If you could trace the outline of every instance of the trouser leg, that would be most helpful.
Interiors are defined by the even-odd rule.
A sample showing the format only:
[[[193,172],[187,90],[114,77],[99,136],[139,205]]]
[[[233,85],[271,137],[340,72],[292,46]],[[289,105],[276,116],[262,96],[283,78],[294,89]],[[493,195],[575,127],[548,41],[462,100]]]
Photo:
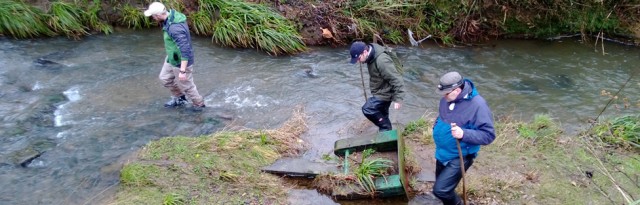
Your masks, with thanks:
[[[204,103],[203,98],[199,93],[195,84],[193,80],[193,66],[191,66],[186,68],[186,76],[187,80],[183,81],[179,81],[177,82],[178,86],[192,102],[194,106],[202,106]],[[176,67],[174,71],[179,74],[179,68]]]
[[[172,95],[178,97],[182,95],[186,95],[186,97],[192,101],[193,105],[198,106],[204,105],[203,97],[199,93],[195,84],[193,80],[193,66],[187,67],[186,72],[186,76],[187,80],[183,81],[177,79],[180,70],[179,68],[167,63],[165,63],[162,70],[160,74],[160,78],[163,82],[165,87],[166,87],[171,91]]]
[[[436,181],[433,188],[433,194],[442,201],[444,205],[453,205],[462,204],[462,200],[455,191],[455,189],[459,183],[462,177],[462,172],[460,168],[460,160],[457,158],[450,161],[445,165],[439,161],[436,161]],[[465,172],[473,163],[473,156],[469,156],[464,159]]]
[[[172,96],[177,97],[184,95],[182,91],[181,91],[176,82],[177,80],[178,82],[177,77],[174,73],[174,69],[175,67],[165,62],[159,74],[159,78],[161,81],[164,87],[168,88],[171,93]]]
[[[362,111],[366,118],[373,122],[377,126],[378,126],[380,131],[385,131],[392,130],[392,126],[391,122],[389,118],[389,108],[391,104],[391,101],[384,101],[380,100],[375,97],[370,97],[367,101],[362,107]]]

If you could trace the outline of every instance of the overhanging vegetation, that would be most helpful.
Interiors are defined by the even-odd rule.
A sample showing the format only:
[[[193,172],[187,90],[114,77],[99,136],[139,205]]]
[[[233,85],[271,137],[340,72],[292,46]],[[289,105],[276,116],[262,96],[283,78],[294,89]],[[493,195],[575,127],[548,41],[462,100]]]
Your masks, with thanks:
[[[413,38],[420,39],[430,36],[441,45],[452,45],[481,43],[492,38],[512,37],[521,38],[559,38],[565,36],[582,36],[585,40],[594,37],[599,39],[620,37],[629,38],[640,38],[640,8],[636,0],[609,1],[558,1],[550,2],[510,0],[506,1],[483,1],[479,0],[457,1],[441,1],[367,0],[307,1],[303,0],[281,1],[198,0],[164,1],[166,6],[187,14],[192,31],[198,35],[211,36],[213,41],[223,46],[242,48],[255,48],[273,55],[292,54],[304,51],[307,45],[345,45],[356,39],[396,44],[409,43],[409,29],[413,34]],[[73,0],[55,1],[37,8],[18,0],[0,2],[0,34],[17,38],[31,38],[44,36],[63,35],[76,39],[93,32],[112,33],[111,24],[135,29],[148,28],[153,24],[149,18],[143,16],[142,12],[149,2],[140,0],[130,1]]]

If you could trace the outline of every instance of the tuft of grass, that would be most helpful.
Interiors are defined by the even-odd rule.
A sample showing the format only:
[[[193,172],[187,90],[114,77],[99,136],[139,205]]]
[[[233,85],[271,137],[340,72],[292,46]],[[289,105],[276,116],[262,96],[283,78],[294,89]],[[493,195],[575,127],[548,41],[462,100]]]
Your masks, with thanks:
[[[402,36],[400,31],[404,31],[406,27],[414,27],[415,23],[420,21],[415,21],[416,17],[420,18],[424,15],[416,15],[415,11],[419,10],[421,6],[415,3],[405,1],[393,0],[388,1],[351,1],[348,5],[342,12],[345,16],[350,16],[354,21],[356,27],[357,33],[367,38],[373,39],[375,34],[382,36],[394,44],[397,43],[404,42],[404,38]]]
[[[636,115],[628,115],[614,118],[598,124],[592,128],[591,132],[593,134],[604,142],[614,146],[625,148],[631,148],[640,149],[640,116]]]
[[[165,195],[162,205],[182,205],[187,204],[185,197],[179,194],[175,193],[172,193]]]
[[[397,30],[393,29],[395,30],[391,30],[387,35],[386,33],[385,37],[390,40],[392,44],[399,44],[403,42],[404,42],[405,37],[403,35],[401,31]]]
[[[159,168],[153,165],[148,165],[137,163],[133,163],[126,166],[121,170],[120,181],[123,185],[135,187],[141,187],[146,186],[153,185],[153,177],[154,179],[153,173],[157,173],[158,169]]]
[[[374,22],[369,20],[365,18],[352,17],[352,19],[354,19],[357,26],[356,30],[356,34],[359,34],[363,36],[364,37],[369,37],[373,38],[372,34],[377,34],[378,30],[377,26]],[[360,36],[356,35],[356,38]]]
[[[616,33],[625,33],[620,28],[625,18],[630,18],[626,15],[616,15],[615,11],[620,2],[586,2],[583,4],[574,4],[570,2],[557,2],[553,4],[548,4],[532,1],[527,1],[507,0],[504,5],[508,8],[515,8],[510,14],[505,13],[502,27],[506,34],[524,34],[542,38],[564,34],[572,34],[579,33],[583,35],[595,34],[601,32],[613,34]]]
[[[372,149],[367,149],[363,151],[361,161],[357,168],[355,169],[354,173],[356,177],[357,181],[361,188],[369,194],[373,196],[376,192],[374,180],[374,177],[383,176],[386,174],[388,169],[393,167],[393,162],[390,160],[382,159],[378,158],[374,159],[369,159],[367,158],[376,151]]]
[[[430,128],[427,126],[427,122],[424,118],[420,118],[420,119],[413,121],[410,122],[406,125],[402,134],[402,136],[405,136],[410,135],[414,133],[418,133]]]
[[[51,36],[55,34],[48,26],[47,21],[47,15],[40,10],[21,1],[20,2],[12,0],[7,0],[3,1],[0,1],[0,35],[4,35],[11,36],[15,38],[31,38],[43,35],[47,36]]]
[[[70,3],[60,1],[56,1],[51,4],[50,15],[51,15],[48,21],[49,25],[55,32],[65,34],[67,37],[77,39],[84,35],[88,35],[88,28],[84,25],[84,21],[85,13],[80,6]]]
[[[262,50],[272,55],[292,54],[304,51],[306,48],[301,37],[293,24],[278,13],[263,5],[231,0],[227,1],[223,0],[201,0],[201,4],[207,5],[204,10],[207,15],[195,16],[199,19],[205,19],[205,22],[194,22],[200,33],[210,33],[205,29],[212,28],[206,24],[213,12],[208,11],[212,8],[215,8],[219,15],[213,26],[214,30],[212,40],[224,46],[248,48],[250,47]]]
[[[213,19],[211,11],[204,9],[201,8],[198,12],[196,12],[189,14],[189,19],[191,20],[192,30],[198,35],[207,35],[205,36],[213,35],[213,31],[215,30]]]
[[[150,17],[145,17],[143,13],[139,9],[134,7],[129,4],[126,4],[120,8],[120,11],[122,15],[120,22],[120,23],[128,28],[139,29],[145,28],[149,28],[150,27],[152,22],[151,23]]]
[[[101,32],[105,34],[109,34],[113,32],[113,29],[111,25],[100,20],[99,16],[101,1],[99,0],[93,0],[91,4],[87,3],[86,3],[88,7],[84,13],[84,17],[83,18],[85,22],[86,25],[95,31]]]
[[[404,130],[401,135],[408,138],[409,139],[413,139],[421,142],[424,144],[433,144],[432,132],[433,122],[434,124],[433,119],[429,120],[426,120],[425,118],[421,118],[414,121],[410,122],[405,126]]]
[[[554,146],[556,141],[559,137],[562,131],[553,121],[550,116],[545,114],[535,115],[533,121],[530,123],[524,123],[518,124],[517,129],[519,136],[526,139],[524,144],[539,145],[543,147],[548,146]]]

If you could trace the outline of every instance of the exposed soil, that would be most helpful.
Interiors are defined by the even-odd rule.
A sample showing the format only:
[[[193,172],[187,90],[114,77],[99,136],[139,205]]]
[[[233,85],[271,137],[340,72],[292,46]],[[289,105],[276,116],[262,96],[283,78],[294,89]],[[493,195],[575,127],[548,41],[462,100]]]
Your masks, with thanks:
[[[282,4],[277,1],[273,1],[273,7],[277,9],[285,18],[297,23],[300,34],[303,38],[304,44],[312,46],[341,46],[350,43],[342,39],[355,33],[348,28],[354,22],[350,18],[340,15],[341,6],[348,1],[342,0],[336,0],[334,1],[288,1]],[[257,0],[252,2],[258,3],[262,0]]]

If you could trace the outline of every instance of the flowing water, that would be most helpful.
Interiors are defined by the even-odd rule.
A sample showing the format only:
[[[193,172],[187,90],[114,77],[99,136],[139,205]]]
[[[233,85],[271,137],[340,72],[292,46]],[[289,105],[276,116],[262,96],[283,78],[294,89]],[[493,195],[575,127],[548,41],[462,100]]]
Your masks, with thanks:
[[[194,45],[196,54],[195,81],[208,106],[205,112],[193,113],[180,109],[165,109],[162,105],[170,96],[157,79],[164,53],[160,30],[145,31],[118,31],[114,34],[90,36],[80,41],[58,38],[24,40],[0,39],[0,163],[0,204],[90,204],[111,193],[118,184],[119,167],[130,155],[150,141],[169,136],[181,135],[194,136],[215,132],[230,123],[251,128],[274,128],[287,120],[296,106],[302,106],[309,117],[309,131],[302,137],[312,146],[302,157],[314,160],[332,152],[334,140],[351,137],[350,128],[364,121],[360,108],[364,101],[359,66],[348,64],[348,48],[314,47],[300,55],[276,57],[249,49],[242,50],[221,48],[212,44],[209,38],[194,38]],[[632,74],[639,72],[638,48],[606,43],[604,56],[599,45],[595,50],[592,43],[584,44],[574,38],[557,41],[499,40],[486,47],[462,48],[441,48],[434,44],[424,44],[420,47],[400,47],[396,50],[406,64],[405,83],[407,94],[402,110],[392,111],[392,121],[405,124],[422,116],[434,117],[439,96],[434,92],[438,76],[450,70],[456,70],[474,81],[480,93],[486,98],[496,117],[509,116],[519,120],[531,120],[535,114],[550,114],[568,133],[575,133],[587,127],[587,121],[598,115],[608,101],[607,97],[601,95],[602,90],[615,93]],[[620,99],[628,97],[631,107],[626,109],[621,102],[609,108],[605,114],[638,113],[639,82],[634,77],[621,93]],[[291,196],[325,204],[335,204],[331,199],[312,190],[294,190]],[[402,200],[380,200],[380,204],[408,202]],[[345,204],[372,204],[356,201]]]

